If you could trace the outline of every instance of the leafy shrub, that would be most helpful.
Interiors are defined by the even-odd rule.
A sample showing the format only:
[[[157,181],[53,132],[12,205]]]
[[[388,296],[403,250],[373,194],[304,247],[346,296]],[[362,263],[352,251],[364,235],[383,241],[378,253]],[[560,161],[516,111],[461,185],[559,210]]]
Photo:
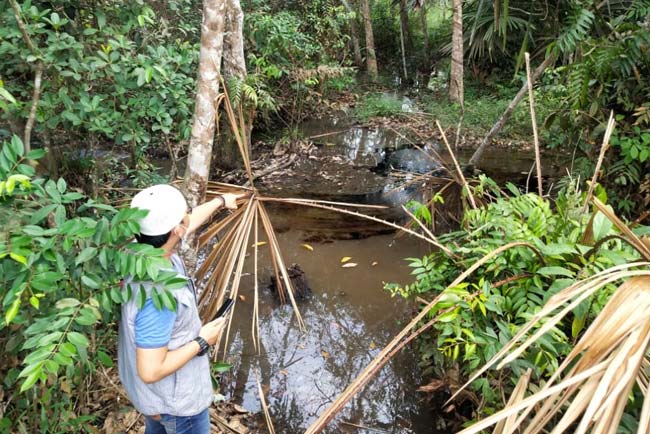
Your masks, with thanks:
[[[354,116],[361,120],[365,121],[374,117],[383,116],[387,117],[392,116],[397,116],[401,115],[403,111],[402,109],[403,101],[394,95],[382,93],[376,93],[374,94],[370,94],[362,98],[357,104],[354,111]]]
[[[70,190],[62,178],[57,181],[34,177],[34,169],[27,163],[43,156],[43,150],[34,150],[25,156],[22,142],[15,135],[10,142],[4,143],[0,152],[0,289],[2,300],[3,319],[0,325],[0,346],[5,356],[0,372],[5,401],[8,405],[0,422],[3,432],[81,432],[83,424],[94,418],[87,405],[82,405],[85,392],[98,366],[111,366],[115,331],[113,327],[119,304],[134,296],[142,306],[146,297],[142,287],[120,288],[120,277],[131,274],[145,280],[155,280],[167,289],[152,292],[152,299],[157,306],[175,307],[175,299],[169,290],[186,284],[169,267],[162,250],[128,242],[139,229],[137,219],[143,216],[143,211],[128,208],[120,209],[85,198],[81,193]]]
[[[495,201],[481,208],[468,211],[463,220],[462,230],[444,235],[439,238],[457,256],[452,258],[439,251],[422,258],[408,258],[416,280],[408,285],[389,284],[385,287],[393,295],[408,296],[444,293],[441,300],[428,314],[429,319],[446,310],[433,327],[433,332],[420,340],[421,358],[429,373],[443,375],[445,368],[454,363],[460,363],[462,373],[467,375],[490,359],[544,304],[549,297],[578,280],[611,266],[635,260],[638,255],[613,235],[612,223],[600,212],[590,216],[582,212],[583,197],[569,185],[553,203],[534,194],[521,194],[512,186],[513,197],[507,197],[497,189],[490,193],[497,197]],[[606,295],[602,293],[574,308],[571,322],[561,324],[554,328],[509,367],[516,378],[531,366],[537,377],[549,376],[571,348],[571,343],[584,329],[585,325],[601,308]],[[525,242],[529,247],[517,246],[503,252],[481,266],[459,286],[445,289],[458,275],[485,255],[511,242]],[[495,386],[500,380],[496,378],[483,378],[473,385],[485,398],[489,408],[501,398],[495,394]],[[512,386],[506,383],[502,387]]]
[[[23,2],[23,17],[37,51],[36,55],[26,47],[10,7],[4,8],[0,15],[0,63],[6,88],[18,102],[9,106],[3,117],[8,120],[26,117],[31,107],[32,89],[32,63],[41,59],[45,66],[41,99],[37,111],[35,133],[46,134],[54,144],[68,144],[76,139],[79,145],[108,142],[128,146],[134,154],[141,154],[154,144],[189,139],[198,51],[198,46],[179,38],[180,33],[142,1],[130,2],[118,1],[79,9],[68,15],[67,3],[53,7],[50,3]]]

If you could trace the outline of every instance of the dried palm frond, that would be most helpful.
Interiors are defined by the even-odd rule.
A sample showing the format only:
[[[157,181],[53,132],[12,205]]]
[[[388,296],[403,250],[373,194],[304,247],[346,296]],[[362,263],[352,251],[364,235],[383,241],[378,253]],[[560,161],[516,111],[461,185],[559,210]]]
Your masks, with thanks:
[[[650,250],[646,239],[637,238],[604,204],[593,197],[596,208],[611,220],[621,231],[629,244],[636,248],[645,260],[609,268],[574,284],[552,296],[543,308],[483,367],[469,380],[465,387],[497,362],[499,370],[520,356],[524,351],[566,317],[575,307],[607,285],[623,280],[608,302],[554,374],[534,393],[524,399],[519,386],[504,409],[462,431],[462,434],[476,433],[496,423],[495,433],[506,434],[517,432],[532,434],[549,431],[554,434],[570,431],[578,433],[616,433],[633,386],[636,382],[644,395],[638,433],[648,432],[650,426],[650,402],[648,370],[650,363],[646,354],[650,340]],[[536,332],[528,335],[537,326]]]
[[[275,432],[270,415],[269,411],[268,406],[265,399],[264,394],[259,378],[256,378],[257,385],[258,389],[258,393],[262,407],[264,415],[268,430],[270,434],[275,434]]]
[[[515,432],[525,422],[524,432],[533,434],[545,431],[551,421],[554,428],[551,433],[561,433],[575,429],[575,423],[580,423],[574,432],[615,433],[633,385],[637,381],[648,380],[640,371],[646,361],[645,354],[650,338],[650,263],[638,263],[644,270],[627,269],[601,273],[601,279],[595,286],[591,280],[573,286],[573,293],[577,287],[590,287],[588,292],[595,291],[611,281],[626,277],[628,278],[613,295],[605,307],[556,372],[540,390],[525,399],[510,403],[501,411],[462,431],[462,434],[476,433],[501,420],[518,415],[515,422],[508,423],[507,430],[495,431],[503,434]],[[500,367],[512,360],[541,335],[547,324],[500,363]],[[567,313],[565,309],[548,321],[555,323]],[[513,346],[509,344],[498,354],[501,359]],[[643,409],[650,407],[650,397],[646,396]],[[530,420],[527,415],[534,410],[535,414]],[[640,427],[639,432],[647,432],[647,428]],[[516,342],[519,334],[511,342]]]

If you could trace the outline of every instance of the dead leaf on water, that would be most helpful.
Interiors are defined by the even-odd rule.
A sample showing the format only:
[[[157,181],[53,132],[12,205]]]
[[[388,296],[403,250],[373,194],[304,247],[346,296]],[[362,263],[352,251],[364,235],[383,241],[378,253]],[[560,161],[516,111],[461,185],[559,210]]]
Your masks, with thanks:
[[[377,261],[373,261],[371,264],[372,267],[373,265],[373,267],[379,264],[378,263]]]
[[[301,244],[301,247],[305,248],[306,250],[313,251],[314,249],[311,245],[304,243],[306,244]]]
[[[243,295],[239,295],[239,299],[242,301],[246,301],[246,297]]]
[[[280,370],[279,373],[285,376],[289,375],[288,374],[288,371],[284,370]]]
[[[350,268],[357,267],[358,265],[357,263],[347,262],[342,265],[342,268]]]
[[[330,353],[324,350],[322,350],[321,353],[322,357],[326,359],[330,357]]]
[[[344,256],[346,257],[341,258],[340,262],[343,263],[345,263],[352,259],[352,258],[348,256]]]
[[[267,244],[267,242],[265,241],[259,241],[259,242],[252,244],[251,247],[259,246],[263,246]]]
[[[370,346],[370,348],[371,350],[376,348],[376,344],[375,343],[371,341]]]

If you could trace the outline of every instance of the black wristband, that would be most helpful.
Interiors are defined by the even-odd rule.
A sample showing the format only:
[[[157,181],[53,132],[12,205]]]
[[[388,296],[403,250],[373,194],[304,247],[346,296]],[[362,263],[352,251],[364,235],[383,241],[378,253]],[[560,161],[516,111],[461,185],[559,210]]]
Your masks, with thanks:
[[[196,342],[200,345],[200,350],[197,355],[200,356],[204,356],[202,355],[206,354],[210,347],[206,340],[201,337],[202,336],[198,336],[192,340]]]

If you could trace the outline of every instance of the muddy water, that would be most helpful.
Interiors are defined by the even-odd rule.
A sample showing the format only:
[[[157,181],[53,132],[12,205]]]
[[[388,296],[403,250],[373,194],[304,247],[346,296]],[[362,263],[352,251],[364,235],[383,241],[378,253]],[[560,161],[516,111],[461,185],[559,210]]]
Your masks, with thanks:
[[[261,411],[256,380],[260,378],[277,433],[300,433],[314,421],[381,350],[412,316],[415,306],[400,298],[391,298],[382,288],[384,282],[410,282],[409,270],[403,258],[425,254],[426,248],[413,240],[403,237],[395,239],[394,235],[379,235],[357,240],[339,240],[327,243],[311,243],[313,252],[300,245],[315,232],[304,218],[296,221],[291,230],[277,235],[287,264],[298,263],[305,272],[313,294],[298,303],[306,327],[305,333],[300,331],[290,306],[279,306],[273,294],[266,288],[260,289],[260,324],[261,352],[256,355],[251,338],[251,318],[253,294],[253,275],[244,276],[240,290],[244,298],[237,300],[228,354],[234,369],[222,379],[222,391],[251,411]],[[328,427],[325,433],[434,433],[435,418],[422,401],[424,397],[415,390],[421,383],[417,362],[417,355],[413,348],[407,348],[393,360],[354,398]],[[272,272],[267,258],[262,254],[260,282],[264,287],[268,284]],[[356,267],[342,269],[340,259],[348,255]],[[276,214],[273,220],[286,222],[287,217]]]

